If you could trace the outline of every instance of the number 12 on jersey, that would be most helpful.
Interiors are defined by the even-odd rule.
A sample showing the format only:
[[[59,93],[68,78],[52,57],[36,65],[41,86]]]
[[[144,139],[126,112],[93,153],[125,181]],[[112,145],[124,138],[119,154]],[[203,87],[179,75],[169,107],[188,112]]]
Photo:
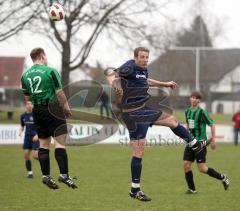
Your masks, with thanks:
[[[40,86],[41,80],[42,80],[40,76],[37,76],[33,77],[33,79],[29,78],[26,79],[29,81],[29,82],[31,90],[31,92],[35,94],[43,92],[41,91],[43,90],[39,89],[39,84]],[[33,87],[34,86],[36,87]]]

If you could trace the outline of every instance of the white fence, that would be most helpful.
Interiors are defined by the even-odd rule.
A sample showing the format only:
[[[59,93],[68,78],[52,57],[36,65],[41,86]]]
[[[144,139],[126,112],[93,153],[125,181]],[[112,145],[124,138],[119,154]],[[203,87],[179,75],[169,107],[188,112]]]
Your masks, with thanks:
[[[148,144],[153,145],[161,145],[165,144],[169,145],[174,144],[180,144],[184,142],[172,133],[172,132],[169,128],[165,127],[154,126],[149,129],[147,137]],[[0,144],[22,144],[23,140],[24,134],[19,138],[18,134],[20,126],[16,124],[2,124],[0,127]],[[76,140],[80,138],[86,138],[91,139],[91,135],[97,134],[102,127],[101,125],[91,124],[77,124],[79,125],[74,125],[70,133],[71,140]],[[98,142],[98,143],[111,144],[129,144],[128,130],[121,125],[120,125],[116,133]],[[216,125],[216,137],[218,142],[222,142],[229,143],[233,142],[233,130],[231,126],[227,125]],[[210,129],[208,126],[207,130],[208,134],[210,134]],[[109,128],[113,127],[110,124],[108,127]]]

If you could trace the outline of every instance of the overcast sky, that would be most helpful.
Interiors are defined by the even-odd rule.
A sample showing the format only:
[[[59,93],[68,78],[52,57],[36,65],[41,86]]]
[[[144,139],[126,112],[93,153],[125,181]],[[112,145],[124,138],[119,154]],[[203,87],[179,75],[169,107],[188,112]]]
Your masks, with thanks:
[[[240,4],[240,0],[205,0],[202,9],[202,14],[203,18],[211,22],[218,22],[223,28],[222,34],[214,39],[214,46],[217,48],[240,48],[240,29],[239,25],[240,17],[240,11],[239,13]],[[31,49],[37,46],[41,46],[46,49],[49,59],[49,63],[51,66],[60,67],[60,56],[59,54],[47,39],[39,38],[39,35],[30,35],[26,33],[22,33],[21,35],[0,43],[0,56],[23,56],[27,58],[27,65],[31,65],[31,63],[28,55]],[[98,40],[87,63],[94,64],[97,60],[105,66],[118,66],[132,55],[132,53],[123,48],[118,50],[115,46],[108,42],[106,38],[102,37]],[[177,27],[188,26],[191,24],[194,11],[200,11],[197,6],[192,5],[193,0],[185,0],[180,3],[171,3],[166,9],[166,15],[170,17],[174,20]],[[155,16],[151,22],[156,26],[164,24],[165,20],[162,16]],[[210,34],[211,32],[211,28],[209,28]]]

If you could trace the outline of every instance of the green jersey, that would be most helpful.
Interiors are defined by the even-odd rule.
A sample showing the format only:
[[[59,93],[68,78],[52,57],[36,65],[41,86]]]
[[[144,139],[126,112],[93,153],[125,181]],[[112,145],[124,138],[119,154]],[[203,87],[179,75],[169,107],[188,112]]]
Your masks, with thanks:
[[[191,108],[193,107],[189,107],[185,112],[186,121],[188,125],[190,131],[196,140],[205,140],[207,139],[206,130],[206,125],[208,125],[210,126],[214,124],[214,122],[211,118],[207,112],[207,111],[200,107],[199,107],[196,109]]]
[[[56,69],[46,66],[38,64],[35,64],[29,69],[23,73],[21,80],[23,93],[30,96],[33,103],[34,104],[40,104],[45,103],[49,101],[53,101],[56,97],[55,90],[60,89],[62,89],[62,85],[60,77]]]

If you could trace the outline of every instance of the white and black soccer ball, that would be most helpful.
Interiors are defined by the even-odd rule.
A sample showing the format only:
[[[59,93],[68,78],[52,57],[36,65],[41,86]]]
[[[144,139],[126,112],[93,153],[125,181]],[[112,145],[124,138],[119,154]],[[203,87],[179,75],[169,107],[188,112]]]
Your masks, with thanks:
[[[50,19],[54,21],[59,21],[63,19],[65,15],[64,7],[60,4],[55,2],[56,3],[54,3],[50,6],[49,15]]]

